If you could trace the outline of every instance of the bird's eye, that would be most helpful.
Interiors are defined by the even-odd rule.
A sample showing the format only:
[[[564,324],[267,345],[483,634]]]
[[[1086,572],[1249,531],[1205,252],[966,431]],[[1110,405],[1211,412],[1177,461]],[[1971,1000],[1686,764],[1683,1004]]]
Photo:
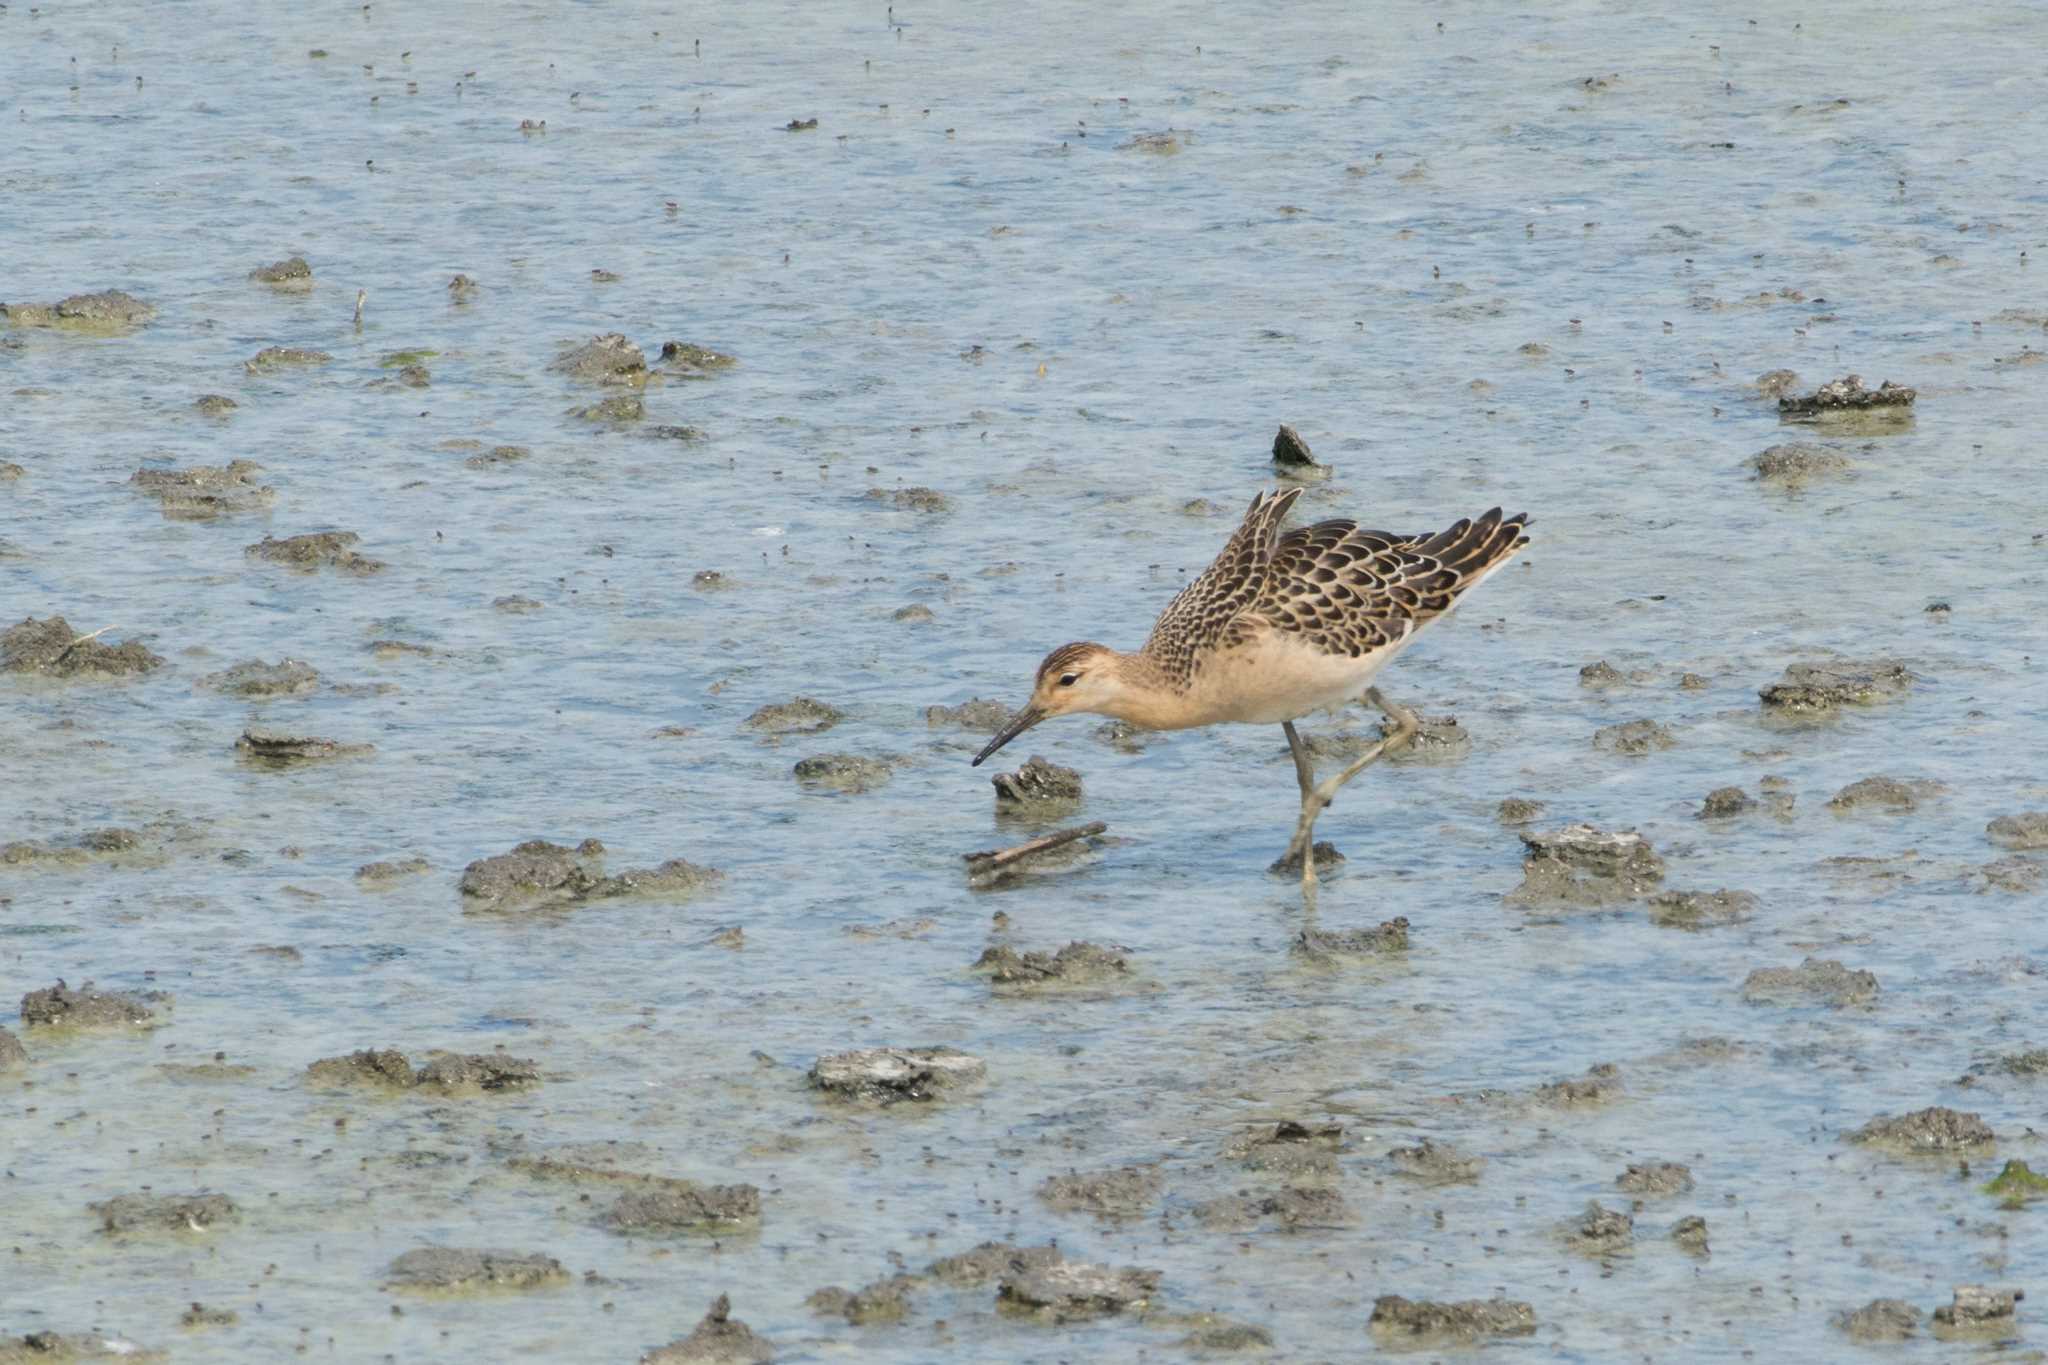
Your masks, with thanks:
[[[1075,685],[1078,680],[1080,675],[1077,673],[1066,673],[1060,679],[1060,685],[1064,687],[1069,687]]]

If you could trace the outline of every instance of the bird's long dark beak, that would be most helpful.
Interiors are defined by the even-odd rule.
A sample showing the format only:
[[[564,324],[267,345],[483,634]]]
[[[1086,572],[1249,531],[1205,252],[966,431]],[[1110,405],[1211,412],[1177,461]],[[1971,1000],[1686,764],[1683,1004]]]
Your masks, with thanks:
[[[1045,712],[1033,705],[1026,705],[1017,712],[972,761],[971,766],[977,766],[1007,743],[1045,718]]]

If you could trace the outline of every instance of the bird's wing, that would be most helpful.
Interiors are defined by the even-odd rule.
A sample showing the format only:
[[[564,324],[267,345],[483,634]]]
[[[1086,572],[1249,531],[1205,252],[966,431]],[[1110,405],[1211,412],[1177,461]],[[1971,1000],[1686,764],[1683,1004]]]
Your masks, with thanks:
[[[1296,488],[1269,495],[1262,490],[1253,500],[1241,524],[1209,568],[1177,594],[1158,619],[1144,648],[1170,675],[1183,681],[1192,677],[1201,655],[1226,639],[1234,622],[1266,593],[1281,522],[1303,490]]]
[[[1525,531],[1533,520],[1524,513],[1505,518],[1497,507],[1475,519],[1462,519],[1437,534],[1407,535],[1364,529],[1347,520],[1326,521],[1279,536],[1259,594],[1246,613],[1273,629],[1302,638],[1327,653],[1356,657],[1402,640],[1451,609],[1457,599],[1529,543]]]

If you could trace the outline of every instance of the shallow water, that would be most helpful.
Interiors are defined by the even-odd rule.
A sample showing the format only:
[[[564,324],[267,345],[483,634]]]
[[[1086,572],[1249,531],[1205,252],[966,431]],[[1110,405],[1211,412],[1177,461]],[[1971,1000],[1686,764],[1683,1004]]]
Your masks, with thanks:
[[[1976,1188],[2008,1156],[2039,1161],[2040,1081],[1956,1079],[1991,1055],[2048,1045],[2038,896],[1982,889],[1992,816],[2045,805],[2039,369],[2041,205],[2024,53],[2045,25],[2021,6],[1645,16],[1598,3],[1480,12],[1314,5],[1220,19],[1195,6],[1095,9],[739,7],[686,22],[660,6],[453,8],[55,8],[0,11],[0,69],[15,106],[0,284],[8,302],[123,287],[160,310],[130,337],[0,332],[0,461],[0,619],[51,615],[153,646],[169,665],[124,683],[0,680],[0,842],[147,826],[160,858],[0,870],[0,999],[66,979],[176,995],[167,1026],[136,1036],[22,1034],[34,1061],[1,1081],[5,1332],[109,1330],[184,1359],[622,1359],[686,1333],[718,1292],[787,1359],[980,1360],[1178,1357],[1179,1315],[1209,1310],[1268,1329],[1283,1360],[1358,1355],[1375,1296],[1527,1299],[1539,1332],[1487,1349],[1576,1360],[1847,1354],[1830,1314],[1890,1295],[1931,1310],[1959,1283],[2032,1284],[2048,1235]],[[1324,929],[1409,918],[1408,955],[1334,970],[1300,965],[1298,892],[1263,872],[1293,825],[1293,771],[1273,730],[1177,733],[1126,755],[1065,720],[1004,751],[1078,766],[1112,841],[1062,874],[971,893],[958,856],[1038,832],[993,815],[974,731],[926,727],[926,705],[1022,696],[1042,652],[1073,637],[1132,646],[1262,483],[1281,419],[1337,467],[1302,508],[1415,531],[1500,503],[1536,514],[1536,544],[1384,675],[1386,690],[1474,735],[1461,763],[1383,765],[1351,786],[1318,829],[1351,857],[1320,897]],[[996,1315],[992,1288],[923,1291],[904,1325],[855,1328],[803,1304],[992,1237],[1163,1271],[1158,1317],[1056,1327]],[[1545,802],[1539,823],[1638,827],[1670,862],[1667,887],[1754,891],[1755,918],[1699,934],[1653,926],[1641,905],[1551,917],[1508,906],[1522,850],[1494,809],[1508,795]],[[517,1144],[634,1143],[614,1165],[762,1187],[759,1234],[650,1242],[597,1226],[611,1190],[534,1181],[503,1160]],[[598,838],[614,871],[683,856],[727,873],[708,893],[513,916],[465,912],[461,868],[529,837]],[[1912,424],[1835,443],[1854,468],[1792,495],[1754,483],[1742,462],[1792,439],[1750,381],[1777,367],[1919,385]],[[1190,1215],[1198,1202],[1274,1183],[1223,1155],[1254,1124],[1340,1120],[1343,1226],[1220,1232]],[[735,369],[648,386],[646,422],[702,427],[698,444],[600,430],[564,414],[605,395],[547,370],[559,344],[611,330],[735,353]],[[309,1089],[307,1063],[363,1047],[498,1047],[542,1065],[533,1091],[442,1100]],[[986,1058],[987,1083],[941,1106],[850,1111],[805,1088],[812,1060],[849,1047],[929,1042]],[[1899,656],[1920,679],[1907,700],[1802,729],[1766,724],[1755,696],[1790,661],[1831,653]],[[591,1284],[442,1300],[386,1292],[389,1262],[425,1243],[547,1252]],[[1143,987],[1102,996],[1000,999],[967,967],[993,941],[1049,950],[1074,937],[1128,946]],[[1601,1261],[1565,1250],[1558,1230],[1635,1160],[1686,1161],[1698,1185],[1636,1211],[1636,1249]],[[1980,1113],[2002,1138],[1991,1161],[1892,1157],[1842,1140],[1870,1117],[1941,1104]],[[258,460],[275,506],[214,522],[166,521],[131,472]],[[86,1204],[140,1188],[228,1193],[242,1217],[209,1234],[106,1237]],[[1162,1162],[1164,1200],[1123,1225],[1049,1211],[1033,1193],[1049,1174]],[[1812,954],[1876,972],[1877,1002],[1838,1010],[1744,1004],[1744,975]],[[299,574],[241,553],[265,535],[355,529],[381,575]],[[233,739],[254,721],[376,746],[374,756],[276,772],[236,759]],[[252,706],[194,684],[241,659],[291,656],[321,671],[313,696]],[[887,786],[851,797],[802,790],[790,766],[826,751],[901,759]],[[1947,784],[1915,813],[1836,815],[1826,798],[1872,772]],[[1429,1135],[1487,1159],[1476,1184],[1416,1186],[1384,1154]],[[1797,796],[1792,819],[1696,820],[1705,792],[1774,774]],[[767,741],[741,722],[799,694],[847,712],[829,733]],[[1535,1107],[1531,1089],[1611,1061],[1623,1092],[1594,1107]],[[1643,717],[1670,727],[1676,747],[1632,759],[1593,750],[1595,728]],[[330,365],[255,378],[241,362],[271,344],[324,349]],[[246,273],[293,252],[313,262],[313,291],[278,295]],[[417,853],[433,870],[376,891],[354,869]],[[428,348],[431,389],[400,388],[380,357]],[[1665,1238],[1683,1214],[1707,1217],[1712,1254],[1695,1260]],[[528,447],[524,462],[473,470],[464,441]],[[1644,681],[1596,692],[1577,673],[1601,657]],[[198,1334],[176,1324],[195,1299],[242,1320]],[[865,496],[914,486],[946,495],[939,513]],[[179,1078],[218,1050],[248,1075]],[[1901,1360],[1966,1355],[1922,1331]],[[224,423],[190,410],[202,392],[240,404]],[[925,919],[912,938],[847,931]],[[1173,155],[1125,146],[1173,128]]]

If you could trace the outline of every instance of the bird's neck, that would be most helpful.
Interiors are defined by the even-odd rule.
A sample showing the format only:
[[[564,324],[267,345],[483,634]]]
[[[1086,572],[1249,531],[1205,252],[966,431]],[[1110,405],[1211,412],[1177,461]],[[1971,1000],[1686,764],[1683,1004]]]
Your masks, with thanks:
[[[1200,723],[1192,718],[1187,691],[1163,663],[1142,649],[1137,651],[1116,653],[1115,665],[1120,686],[1118,693],[1102,713],[1146,729],[1177,729]]]

